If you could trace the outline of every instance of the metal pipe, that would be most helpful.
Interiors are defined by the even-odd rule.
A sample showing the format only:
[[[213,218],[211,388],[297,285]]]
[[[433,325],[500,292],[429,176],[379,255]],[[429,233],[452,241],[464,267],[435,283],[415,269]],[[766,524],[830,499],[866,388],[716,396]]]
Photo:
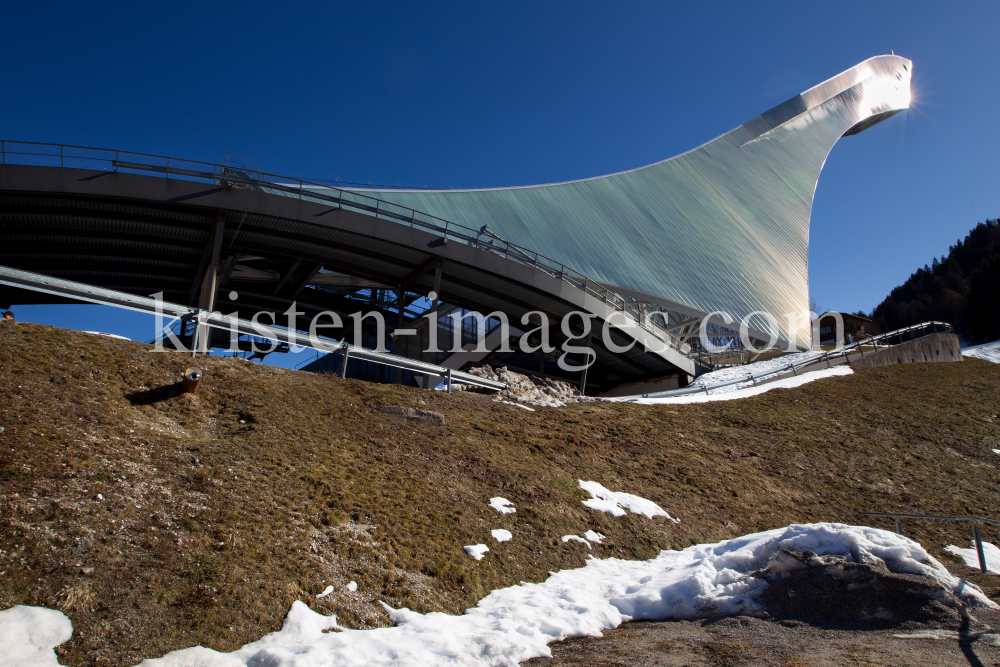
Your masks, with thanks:
[[[342,365],[340,371],[340,376],[342,379],[346,379],[347,366],[350,354],[350,349],[346,346],[344,346],[343,351],[343,358]]]
[[[452,373],[452,369],[448,368],[447,371],[447,380],[446,378],[447,386],[447,394],[451,394],[453,390]]]
[[[979,529],[975,521],[971,521],[972,524],[976,549],[981,571],[985,575],[988,571],[980,534]]]

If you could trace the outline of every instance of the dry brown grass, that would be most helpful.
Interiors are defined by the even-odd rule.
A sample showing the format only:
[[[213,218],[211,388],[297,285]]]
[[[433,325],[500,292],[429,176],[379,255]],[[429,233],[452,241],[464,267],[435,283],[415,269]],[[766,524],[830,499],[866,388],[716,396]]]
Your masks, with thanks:
[[[835,521],[861,523],[858,511],[896,510],[993,515],[1000,486],[994,449],[1000,446],[1000,367],[975,360],[954,364],[921,364],[875,369],[739,401],[687,406],[582,404],[530,413],[471,394],[448,395],[270,368],[230,359],[205,359],[206,377],[198,395],[176,395],[171,389],[189,360],[177,354],[150,354],[146,346],[20,323],[0,328],[0,608],[24,603],[66,609],[74,624],[74,638],[61,649],[64,664],[127,665],[196,643],[228,651],[278,628],[292,600],[299,599],[355,628],[388,623],[376,600],[423,610],[461,611],[493,588],[545,578],[547,571],[582,565],[587,554],[647,559],[662,548],[678,548],[796,522]],[[584,509],[576,479],[589,479],[652,499],[682,521],[679,525],[634,515],[618,518]],[[907,531],[948,564],[957,562],[940,548],[968,542],[967,526],[910,522]],[[385,405],[421,407],[445,413],[445,427],[406,424],[383,417],[372,408]],[[591,528],[609,537],[603,545],[561,544],[559,537]],[[518,513],[501,516],[485,504],[495,494],[513,500]],[[493,549],[481,562],[467,557],[461,546],[481,542]],[[515,539],[499,545],[488,536],[491,528],[509,528]],[[996,595],[995,578],[971,577]],[[314,598],[328,583],[337,588],[331,596]],[[360,585],[356,594],[344,589],[351,579]]]

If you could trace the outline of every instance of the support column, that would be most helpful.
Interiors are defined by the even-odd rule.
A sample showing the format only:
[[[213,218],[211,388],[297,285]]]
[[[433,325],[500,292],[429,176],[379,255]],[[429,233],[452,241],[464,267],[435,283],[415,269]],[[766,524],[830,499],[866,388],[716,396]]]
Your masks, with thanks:
[[[225,216],[221,211],[218,215],[206,248],[207,262],[202,276],[198,301],[198,309],[209,314],[214,310],[216,294],[219,277],[221,246],[223,238]],[[210,348],[209,342],[210,334],[209,326],[202,324],[198,324],[195,334],[195,344],[194,351],[207,354]]]
[[[398,312],[396,328],[397,331],[402,328],[404,321],[404,306],[405,302],[404,295],[405,293],[401,286],[397,286],[397,300]],[[395,384],[402,384],[402,378],[403,370],[397,367],[395,371]],[[397,354],[400,354],[398,338],[393,338],[396,343],[396,350]]]
[[[589,364],[582,370],[579,386],[579,391],[581,395],[585,394]],[[588,350],[591,348],[592,336],[592,332],[589,332],[586,340],[585,346]],[[586,362],[590,362],[590,357],[589,353],[586,353]]]

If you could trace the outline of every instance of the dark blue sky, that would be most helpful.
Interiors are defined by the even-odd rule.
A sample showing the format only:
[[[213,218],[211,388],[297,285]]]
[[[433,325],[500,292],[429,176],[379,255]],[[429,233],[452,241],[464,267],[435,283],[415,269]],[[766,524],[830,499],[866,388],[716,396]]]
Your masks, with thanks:
[[[835,146],[820,179],[813,211],[810,259],[811,292],[820,308],[868,311],[915,269],[942,253],[979,221],[1000,216],[1000,51],[996,41],[1000,2],[785,3],[514,3],[194,3],[190,4],[26,3],[5,6],[0,75],[0,134],[5,138],[125,149],[216,162],[229,150],[246,155],[265,171],[316,178],[437,187],[477,187],[542,183],[600,175],[659,161],[702,144],[788,98],[872,56],[893,51],[914,61],[912,110]],[[153,332],[144,318],[88,307],[19,307],[18,319],[106,330],[142,340]]]

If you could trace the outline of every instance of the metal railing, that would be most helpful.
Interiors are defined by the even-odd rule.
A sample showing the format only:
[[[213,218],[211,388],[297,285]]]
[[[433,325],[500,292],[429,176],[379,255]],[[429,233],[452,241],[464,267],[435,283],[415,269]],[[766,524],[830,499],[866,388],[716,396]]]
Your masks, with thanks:
[[[198,328],[214,328],[228,331],[236,335],[255,336],[291,346],[295,345],[342,353],[345,359],[351,357],[413,372],[447,378],[450,388],[452,379],[458,382],[479,386],[496,391],[506,389],[506,383],[491,380],[426,362],[352,345],[342,340],[328,339],[291,330],[154,299],[21,270],[0,266],[0,284],[59,296],[101,305],[105,305],[194,322]],[[196,334],[192,350],[202,348],[201,334]]]
[[[750,382],[755,386],[761,381],[790,371],[793,375],[797,375],[799,369],[826,361],[828,368],[832,366],[831,361],[842,357],[846,358],[855,352],[864,357],[864,347],[873,347],[876,353],[879,349],[879,341],[885,349],[892,347],[884,342],[896,337],[903,343],[903,334],[908,334],[908,341],[933,333],[952,333],[953,329],[949,323],[930,321],[891,332],[870,337],[833,350],[817,352],[802,359],[797,363],[793,362],[755,376],[752,371],[743,377],[710,385],[706,384],[695,387],[629,396],[617,397],[608,400],[619,401],[633,400],[639,398],[659,398],[691,395],[701,393],[708,394],[713,390],[738,384]],[[911,335],[920,331],[924,331],[918,336]]]
[[[925,519],[936,520],[969,521],[973,529],[974,540],[981,571],[985,575],[988,571],[987,564],[983,548],[982,541],[977,522],[985,523],[998,527],[998,535],[1000,535],[1000,521],[977,516],[928,515],[903,513],[888,513],[860,512],[862,516],[890,517],[894,519],[897,534],[903,535],[902,524],[902,519]]]
[[[477,230],[407,207],[389,203],[381,199],[338,187],[260,171],[241,156],[228,157],[223,165],[142,153],[60,144],[0,140],[0,159],[3,165],[10,164],[110,170],[116,173],[134,173],[248,189],[347,209],[440,235],[443,240],[454,240],[543,272],[568,284],[599,300],[680,353],[690,357],[690,348],[644,315],[638,305],[566,265],[531,250],[506,241],[486,230]]]

